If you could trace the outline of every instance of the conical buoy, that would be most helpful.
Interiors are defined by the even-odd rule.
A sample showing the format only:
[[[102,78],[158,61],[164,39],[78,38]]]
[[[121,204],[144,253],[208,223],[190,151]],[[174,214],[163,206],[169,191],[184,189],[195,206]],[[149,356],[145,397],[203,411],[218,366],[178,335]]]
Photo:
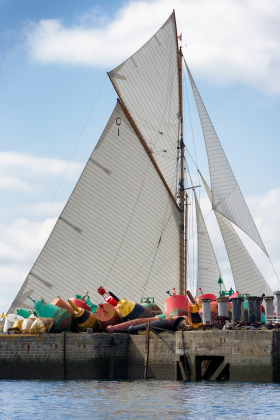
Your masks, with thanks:
[[[94,332],[95,330],[96,332],[99,327],[99,323],[95,314],[85,309],[78,307],[69,299],[68,302],[72,307],[74,310],[75,317],[76,319],[77,325],[80,331],[85,332],[87,331],[87,328],[92,328]]]
[[[152,311],[150,309],[139,304],[131,301],[126,300],[128,299],[123,299],[118,302],[117,308],[119,311],[121,315],[124,322],[136,319],[153,317]]]

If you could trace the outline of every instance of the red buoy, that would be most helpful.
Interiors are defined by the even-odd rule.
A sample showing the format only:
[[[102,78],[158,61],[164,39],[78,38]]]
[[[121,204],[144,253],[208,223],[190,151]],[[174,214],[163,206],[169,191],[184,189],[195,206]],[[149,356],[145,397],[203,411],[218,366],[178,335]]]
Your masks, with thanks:
[[[84,309],[90,312],[91,312],[91,308],[84,302],[86,301],[84,301],[88,293],[87,293],[85,297],[84,296],[83,300],[75,298],[70,298],[69,300],[73,302],[74,304],[75,305],[80,308]]]
[[[197,298],[200,300],[203,299],[211,299],[212,301],[216,301],[216,299],[217,299],[215,295],[213,294],[207,293],[209,294],[203,294]]]
[[[118,301],[119,301],[117,297],[110,292],[108,294],[102,286],[100,286],[97,291],[102,296],[103,296],[104,301],[109,304],[115,307],[116,306],[118,305]]]
[[[174,287],[173,291],[173,295],[164,300],[164,309],[166,317],[169,316],[179,316],[188,315],[188,299],[186,296],[180,295],[176,295],[176,292]]]

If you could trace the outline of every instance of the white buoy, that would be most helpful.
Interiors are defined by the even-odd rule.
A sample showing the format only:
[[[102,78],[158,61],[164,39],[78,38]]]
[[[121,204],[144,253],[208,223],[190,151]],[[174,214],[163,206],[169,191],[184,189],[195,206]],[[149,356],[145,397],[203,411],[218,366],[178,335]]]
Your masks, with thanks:
[[[24,317],[20,316],[16,314],[8,314],[7,316],[6,314],[5,320],[3,332],[7,333],[9,328],[12,328],[14,323],[15,322],[19,320],[24,320]]]
[[[204,325],[211,325],[211,308],[210,304],[211,302],[211,298],[204,298],[200,299],[202,303],[202,320]]]
[[[228,317],[228,306],[229,298],[227,297],[221,297],[217,299],[218,305],[218,316],[224,316]]]
[[[274,296],[264,296],[264,303],[266,322],[268,324],[270,324],[274,323],[273,303]]]

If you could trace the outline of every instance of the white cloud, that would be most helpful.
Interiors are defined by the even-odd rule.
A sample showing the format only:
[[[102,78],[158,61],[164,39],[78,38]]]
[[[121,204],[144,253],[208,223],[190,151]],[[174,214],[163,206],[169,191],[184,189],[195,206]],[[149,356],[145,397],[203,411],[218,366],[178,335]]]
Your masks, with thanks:
[[[56,222],[57,218],[46,218],[43,224],[30,222],[26,219],[17,219],[9,225],[0,224],[0,313],[7,310],[9,305],[15,296],[31,268],[46,242]]]
[[[19,215],[22,217],[26,217],[29,219],[34,216],[44,216],[48,213],[48,217],[58,217],[62,211],[66,201],[61,201],[59,202],[48,202],[36,203],[21,205],[16,205],[5,207],[0,207],[0,220],[7,217],[7,216],[15,218]]]
[[[62,160],[36,157],[28,154],[13,152],[0,152],[0,189],[17,190],[28,192],[35,191],[37,190],[42,179],[50,179],[50,177],[62,177],[66,169],[65,179],[70,180],[76,180],[78,177],[82,169],[82,165],[71,161],[67,169],[68,162]]]
[[[153,1],[131,1],[122,6],[113,18],[98,15],[97,9],[82,16],[75,26],[67,27],[58,19],[42,19],[38,24],[34,23],[26,29],[27,42],[26,46],[29,54],[34,60],[46,63],[55,63],[104,67],[109,70],[123,61],[140,48],[160,27],[175,8],[176,12],[178,32],[183,32],[183,42],[189,46],[184,52],[191,68],[196,74],[221,84],[239,82],[247,84],[270,93],[280,93],[280,0],[245,0],[241,1],[231,0],[166,0],[155,0]]]
[[[57,219],[58,218],[47,218],[41,227],[41,223],[35,223],[31,222],[26,219],[16,219],[11,225],[0,225],[0,260],[2,266],[12,262],[16,264],[25,262],[27,257],[33,260],[41,250],[45,243]]]

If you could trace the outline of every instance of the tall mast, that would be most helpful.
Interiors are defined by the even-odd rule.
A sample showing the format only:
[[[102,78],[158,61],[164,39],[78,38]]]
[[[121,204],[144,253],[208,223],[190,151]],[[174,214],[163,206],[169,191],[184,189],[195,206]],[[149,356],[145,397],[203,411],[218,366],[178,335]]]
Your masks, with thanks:
[[[185,251],[185,237],[187,230],[187,225],[186,227],[186,231],[185,233],[184,200],[184,152],[183,129],[183,108],[182,85],[182,51],[180,46],[178,59],[179,69],[179,81],[180,113],[180,138],[179,142],[180,160],[180,173],[179,184],[180,200],[179,204],[180,218],[180,283],[180,294],[185,295],[186,293],[186,287],[187,287],[185,275],[186,260]]]

